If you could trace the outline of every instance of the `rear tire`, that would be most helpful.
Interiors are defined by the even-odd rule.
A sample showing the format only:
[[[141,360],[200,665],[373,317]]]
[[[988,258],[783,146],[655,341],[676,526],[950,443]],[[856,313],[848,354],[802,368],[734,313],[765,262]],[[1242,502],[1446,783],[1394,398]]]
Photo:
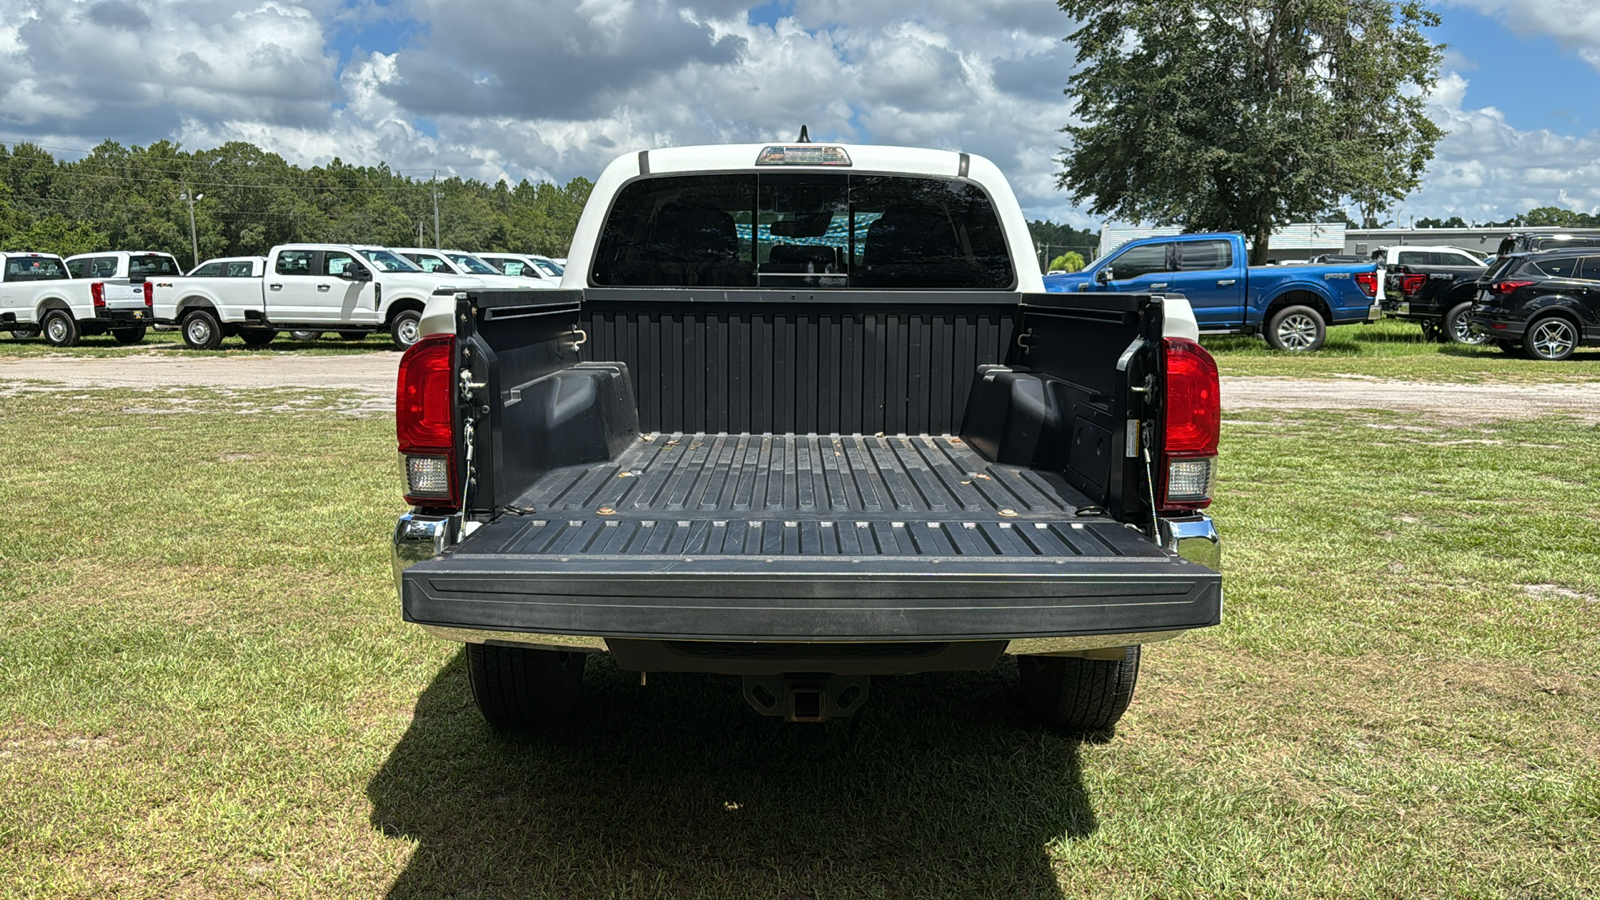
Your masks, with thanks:
[[[1579,344],[1578,327],[1560,315],[1548,315],[1529,324],[1522,343],[1524,354],[1530,359],[1548,361],[1560,361],[1570,357]]]
[[[39,337],[41,333],[41,328],[37,326],[16,327],[11,333],[14,340],[27,340]]]
[[[270,344],[277,335],[277,329],[245,329],[240,331],[240,337],[247,346],[254,348],[264,347]]]
[[[213,313],[204,309],[195,309],[182,316],[181,331],[185,345],[194,350],[215,350],[221,345],[223,334],[219,321]]]
[[[1141,650],[1139,646],[1127,647],[1123,660],[1096,660],[1077,657],[1018,656],[1019,683],[1024,703],[1029,713],[1041,723],[1051,728],[1074,731],[1096,731],[1111,727],[1121,718],[1130,704],[1137,681]]]
[[[77,323],[70,313],[59,309],[53,309],[46,312],[40,324],[46,342],[52,346],[65,348],[74,346],[79,341],[80,333]]]
[[[405,310],[396,314],[391,323],[390,330],[392,339],[395,347],[401,351],[408,349],[420,339],[420,325],[421,313],[414,310]]]
[[[1283,308],[1271,317],[1265,335],[1268,344],[1278,350],[1288,352],[1311,352],[1320,349],[1325,340],[1326,324],[1320,313],[1308,306],[1296,305]]]
[[[131,345],[139,343],[144,339],[147,333],[147,327],[142,325],[129,328],[113,329],[111,334],[119,345]]]
[[[469,683],[474,701],[490,726],[499,731],[517,731],[534,730],[560,721],[570,716],[581,698],[586,654],[581,653],[479,644],[466,644],[466,652]]]
[[[1459,304],[1448,311],[1443,320],[1443,331],[1448,341],[1457,344],[1472,346],[1482,345],[1488,341],[1488,335],[1475,333],[1470,330],[1467,318],[1473,304],[1469,301]]]
[[[304,341],[311,341],[320,338],[321,334],[320,332],[309,330],[297,329],[289,331],[289,336],[295,340]]]

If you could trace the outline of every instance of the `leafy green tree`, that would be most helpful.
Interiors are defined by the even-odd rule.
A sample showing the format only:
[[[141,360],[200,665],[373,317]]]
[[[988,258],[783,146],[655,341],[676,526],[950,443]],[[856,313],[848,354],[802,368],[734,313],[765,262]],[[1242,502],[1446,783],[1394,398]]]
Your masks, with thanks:
[[[1539,207],[1531,210],[1520,217],[1522,225],[1535,227],[1544,226],[1571,228],[1600,227],[1600,217],[1577,212],[1572,210],[1556,207]]]
[[[1085,262],[1084,257],[1075,251],[1070,251],[1051,261],[1048,270],[1053,271],[1077,272],[1084,268]]]
[[[1059,7],[1083,25],[1068,38],[1077,45],[1080,66],[1065,90],[1082,125],[1069,125],[1057,184],[1096,214],[1198,230],[1242,231],[1253,240],[1252,262],[1263,263],[1274,225],[1316,219],[1347,201],[1365,211],[1384,210],[1415,188],[1442,132],[1424,113],[1424,96],[1435,83],[1443,47],[1432,43],[1421,29],[1439,24],[1438,15],[1414,0],[1060,0]]]
[[[103,249],[106,242],[106,236],[86,223],[69,221],[59,214],[51,214],[30,222],[27,227],[14,232],[0,240],[0,249],[34,251],[67,256]]]
[[[433,243],[433,194],[437,189],[442,244],[473,250],[512,250],[564,255],[593,184],[580,177],[566,185],[522,183],[515,186],[451,177],[437,183],[403,176],[383,165],[361,166],[334,159],[324,166],[301,168],[244,141],[192,152],[165,140],[141,148],[106,140],[78,161],[57,161],[47,151],[29,144],[0,145],[0,241],[10,248],[23,242],[36,249],[75,252],[116,248],[166,251],[187,262],[192,254],[188,196],[193,196],[194,227],[201,257],[263,254],[273,245],[294,241],[332,241],[400,246]]]

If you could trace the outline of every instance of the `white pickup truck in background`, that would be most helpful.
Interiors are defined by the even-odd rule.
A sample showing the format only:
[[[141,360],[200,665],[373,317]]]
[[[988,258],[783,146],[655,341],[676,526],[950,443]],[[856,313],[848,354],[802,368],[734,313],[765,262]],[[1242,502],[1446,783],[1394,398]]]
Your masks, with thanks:
[[[468,277],[480,280],[484,286],[494,288],[536,289],[541,287],[552,288],[558,287],[558,281],[536,281],[518,276],[505,275],[501,270],[479,258],[462,251],[421,248],[394,248],[394,251],[420,267],[423,271],[434,274]]]
[[[249,347],[267,346],[280,330],[335,330],[347,335],[388,331],[396,347],[404,349],[417,341],[420,316],[427,299],[437,290],[453,285],[481,288],[483,282],[473,279],[445,279],[420,272],[412,263],[386,250],[338,244],[294,244],[274,247],[250,276],[235,275],[243,268],[155,281],[155,314],[157,321],[178,324],[186,345],[193,349],[217,349],[224,337],[238,335]]]
[[[492,252],[475,254],[477,258],[495,267],[502,273],[508,276],[547,281],[554,287],[559,285],[564,273],[563,267],[546,257],[530,254],[504,253]]]
[[[70,261],[49,253],[9,252],[0,255],[0,330],[9,330],[16,338],[31,338],[42,333],[48,343],[58,347],[71,347],[84,335],[112,334],[120,345],[141,342],[152,319],[152,294],[147,282],[134,284],[125,277],[96,279],[71,277]]]

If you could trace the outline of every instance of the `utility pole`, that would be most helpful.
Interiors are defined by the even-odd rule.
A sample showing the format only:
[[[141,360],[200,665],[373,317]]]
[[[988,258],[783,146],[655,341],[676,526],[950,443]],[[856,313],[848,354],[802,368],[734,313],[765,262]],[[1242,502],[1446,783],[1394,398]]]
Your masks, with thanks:
[[[196,224],[194,209],[194,202],[203,198],[203,193],[192,194],[186,190],[180,194],[180,200],[187,201],[191,230],[191,237],[193,256],[194,260],[193,265],[198,268],[199,260]]]
[[[432,193],[434,221],[434,241],[435,249],[438,249],[440,245],[440,232],[438,202],[437,183],[437,168],[433,172],[433,189]]]

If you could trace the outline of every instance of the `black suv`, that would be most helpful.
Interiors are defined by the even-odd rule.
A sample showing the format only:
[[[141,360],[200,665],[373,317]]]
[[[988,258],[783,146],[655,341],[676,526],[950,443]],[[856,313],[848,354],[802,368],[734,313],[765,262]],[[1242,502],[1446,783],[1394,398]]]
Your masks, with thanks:
[[[1578,234],[1558,233],[1523,233],[1518,232],[1510,235],[1502,240],[1496,249],[1496,256],[1504,257],[1514,253],[1600,247],[1600,233],[1582,233]]]
[[[1517,253],[1497,259],[1477,282],[1478,290],[1469,318],[1471,330],[1485,335],[1496,345],[1509,352],[1519,349],[1531,359],[1556,360],[1566,359],[1582,344],[1600,343],[1600,246],[1529,253]]]

